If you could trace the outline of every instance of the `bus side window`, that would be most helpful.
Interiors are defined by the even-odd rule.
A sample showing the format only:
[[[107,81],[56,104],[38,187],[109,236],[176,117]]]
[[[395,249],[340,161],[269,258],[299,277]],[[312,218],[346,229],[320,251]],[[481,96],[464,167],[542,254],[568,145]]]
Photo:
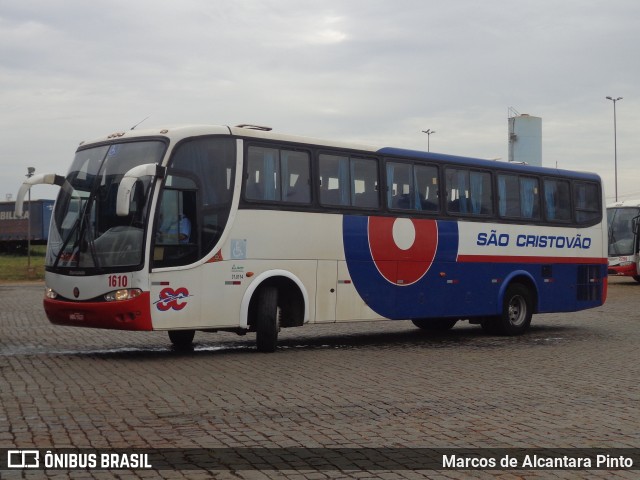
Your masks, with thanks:
[[[550,221],[559,222],[567,222],[571,220],[571,203],[569,182],[565,180],[558,180],[544,179],[544,198],[546,219]]]
[[[155,223],[154,248],[153,255],[154,267],[161,267],[181,265],[193,262],[197,259],[199,252],[198,246],[200,229],[198,224],[197,207],[197,186],[195,180],[191,178],[172,173],[167,176],[158,205]]]
[[[599,220],[601,214],[599,207],[600,192],[597,184],[593,183],[575,181],[574,184],[574,201],[576,212],[576,218],[577,222],[583,224],[593,222]]]
[[[320,203],[329,206],[349,206],[365,208],[379,208],[379,193],[378,165],[377,160],[368,158],[355,158],[347,156],[327,154],[319,154],[319,163]]]
[[[195,192],[184,191],[169,189],[164,189],[160,205],[157,226],[156,241],[158,245],[169,245],[186,244],[191,242],[192,228],[192,222],[190,218],[194,218],[195,206],[194,198]]]
[[[310,164],[309,155],[305,152],[283,150],[280,152],[282,181],[281,182],[283,190],[283,201],[294,203],[309,203],[311,199],[310,170]]]
[[[438,187],[438,168],[430,165],[418,165],[411,163],[404,163],[387,161],[386,165],[387,183],[387,206],[392,209],[412,210],[426,212],[439,212]]]
[[[498,199],[499,213],[501,217],[521,217],[521,206],[520,201],[521,199],[519,185],[519,180],[517,175],[498,175]]]
[[[233,138],[205,137],[189,138],[177,146],[172,156],[168,170],[168,175],[164,185],[164,191],[173,191],[180,197],[176,200],[179,206],[178,213],[183,215],[182,230],[186,229],[186,221],[190,222],[191,230],[187,243],[185,238],[180,242],[165,247],[157,244],[154,253],[154,267],[176,266],[192,262],[210,253],[219,239],[228,220],[235,180],[236,150],[236,142]],[[159,225],[159,218],[156,218],[156,229]]]
[[[419,194],[419,198],[421,203],[420,208],[415,208],[427,212],[435,212],[439,211],[438,191],[438,171],[437,167],[431,166],[414,165],[414,174],[415,188]]]
[[[468,213],[467,195],[468,172],[464,170],[454,169],[446,169],[446,176],[447,204],[447,211],[451,213]]]
[[[454,169],[450,168],[446,170],[446,184],[448,199],[447,210],[452,213],[458,213],[470,215],[487,215],[493,213],[492,196],[491,175],[487,172],[470,171],[465,169]]]
[[[198,228],[196,222],[196,190],[181,190],[166,188],[162,193],[162,198],[159,205],[155,236],[155,245],[153,255],[154,267],[172,266],[186,264],[196,260],[198,253],[197,236]]]
[[[504,175],[502,174],[498,176],[498,199],[499,213],[501,217],[536,219],[540,218],[539,199],[539,183],[537,178],[514,175]]]
[[[351,195],[349,181],[349,158],[342,156],[324,154],[320,154],[319,158],[320,186],[320,202],[325,205],[334,205],[349,206]]]
[[[470,171],[469,175],[470,201],[470,209],[472,214],[477,215],[485,215],[493,213],[492,192],[491,175],[487,172]]]
[[[412,209],[412,192],[414,195],[416,191],[412,187],[412,165],[407,163],[403,163],[387,162],[386,168],[387,180],[387,206],[392,209]],[[413,203],[415,205],[415,200]]]
[[[521,213],[522,217],[530,219],[539,219],[540,215],[539,204],[539,182],[537,178],[529,177],[520,177],[520,195]]]
[[[245,184],[245,196],[247,200],[300,203],[310,203],[311,199],[310,170],[310,163],[309,154],[304,152],[254,146],[250,146],[248,150],[247,172]]]
[[[246,183],[246,198],[250,200],[267,201],[276,201],[281,200],[280,183],[280,168],[279,153],[277,149],[251,146],[248,150],[248,159]]]
[[[378,185],[378,168],[376,160],[368,159],[361,159],[351,158],[351,173],[352,183],[351,187],[352,195],[352,206],[360,207],[375,208],[379,208]]]

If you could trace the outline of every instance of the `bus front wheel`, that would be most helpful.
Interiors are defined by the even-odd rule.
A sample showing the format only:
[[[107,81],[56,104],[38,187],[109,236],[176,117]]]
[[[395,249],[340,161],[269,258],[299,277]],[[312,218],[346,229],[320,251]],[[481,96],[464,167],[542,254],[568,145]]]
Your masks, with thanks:
[[[278,294],[277,288],[273,286],[266,286],[260,289],[258,296],[255,323],[257,350],[261,352],[273,352],[276,350],[279,327]]]
[[[525,286],[519,283],[514,283],[509,286],[504,295],[502,312],[499,316],[487,319],[482,324],[483,329],[490,333],[510,336],[523,334],[528,328],[532,319],[533,309],[533,299],[530,290]]]
[[[168,333],[171,342],[173,346],[177,349],[188,349],[192,347],[192,343],[194,338],[195,332],[194,330],[170,330]]]

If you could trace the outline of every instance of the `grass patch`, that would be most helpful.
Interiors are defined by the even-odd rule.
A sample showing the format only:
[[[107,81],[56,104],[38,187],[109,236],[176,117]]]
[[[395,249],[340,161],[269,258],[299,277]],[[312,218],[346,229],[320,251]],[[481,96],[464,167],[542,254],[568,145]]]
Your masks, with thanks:
[[[0,254],[0,282],[14,282],[44,280],[44,269],[46,245],[32,245],[30,262],[31,270],[28,269],[29,259],[27,253],[17,254]]]

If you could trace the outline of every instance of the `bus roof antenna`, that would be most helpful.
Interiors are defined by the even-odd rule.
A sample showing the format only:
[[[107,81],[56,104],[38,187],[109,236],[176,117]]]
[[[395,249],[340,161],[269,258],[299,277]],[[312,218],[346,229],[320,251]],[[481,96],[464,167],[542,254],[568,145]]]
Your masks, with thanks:
[[[149,118],[150,118],[150,115],[149,115],[139,122],[135,124],[135,125],[130,128],[130,130],[133,130],[138,126]]]

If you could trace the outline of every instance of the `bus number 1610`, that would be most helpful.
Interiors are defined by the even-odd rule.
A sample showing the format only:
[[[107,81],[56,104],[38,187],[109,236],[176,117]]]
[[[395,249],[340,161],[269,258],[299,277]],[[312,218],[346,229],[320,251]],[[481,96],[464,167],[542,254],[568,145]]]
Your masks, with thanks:
[[[108,281],[109,287],[114,288],[126,288],[128,285],[128,277],[125,275],[111,275],[108,277]]]

